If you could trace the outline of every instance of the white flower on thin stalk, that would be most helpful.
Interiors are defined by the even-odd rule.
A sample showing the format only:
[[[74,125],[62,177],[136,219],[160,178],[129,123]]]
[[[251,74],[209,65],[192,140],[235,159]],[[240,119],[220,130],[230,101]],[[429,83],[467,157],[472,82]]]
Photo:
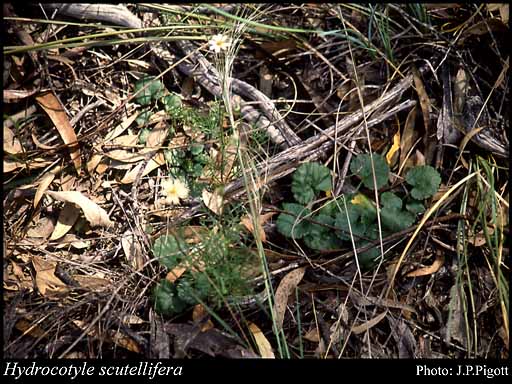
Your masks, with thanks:
[[[185,182],[178,179],[171,179],[166,180],[162,181],[161,184],[162,189],[160,193],[165,197],[165,203],[169,205],[176,205],[180,203],[180,199],[184,199],[188,197],[189,193],[189,189]]]
[[[227,36],[222,34],[217,34],[212,37],[209,41],[209,48],[210,50],[216,52],[214,53],[219,53],[226,50],[230,47],[231,43],[231,39]]]

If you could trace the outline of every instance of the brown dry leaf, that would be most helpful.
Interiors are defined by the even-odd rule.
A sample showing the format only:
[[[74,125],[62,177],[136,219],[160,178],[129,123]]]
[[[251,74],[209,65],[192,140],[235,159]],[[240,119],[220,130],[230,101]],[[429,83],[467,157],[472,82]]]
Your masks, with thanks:
[[[78,208],[72,203],[66,202],[62,210],[60,211],[58,219],[53,232],[49,240],[53,241],[58,239],[66,235],[68,231],[72,228],[79,216],[80,212]]]
[[[16,102],[23,99],[32,96],[39,90],[36,88],[32,89],[28,89],[30,90],[22,89],[17,89],[19,90],[11,89],[4,89],[3,92],[3,101],[7,103],[11,103]]]
[[[160,152],[155,154],[153,158],[148,161],[140,177],[142,177],[147,175],[154,170],[165,164],[165,159],[164,154]],[[144,163],[140,163],[132,169],[126,173],[120,183],[127,184],[133,183],[138,176],[140,170]]]
[[[444,255],[442,251],[438,251],[436,255],[436,258],[432,265],[420,268],[407,274],[406,277],[415,277],[428,275],[432,274],[436,272],[441,268],[444,263],[445,260]]]
[[[489,34],[491,32],[507,32],[507,25],[502,21],[498,19],[495,18],[483,20],[471,26],[464,30],[457,44],[462,45],[467,38],[473,35],[478,36]],[[508,15],[505,17],[508,18]]]
[[[379,323],[382,319],[384,319],[387,314],[387,310],[382,313],[362,324],[357,326],[352,327],[351,332],[355,334],[360,334],[368,330]]]
[[[86,218],[92,226],[100,226],[109,227],[115,224],[110,219],[106,211],[88,198],[84,196],[81,192],[75,191],[58,192],[52,191],[46,191],[46,194],[60,201],[73,203],[79,206],[82,210]]]
[[[42,338],[46,336],[47,334],[37,323],[37,322],[32,324],[31,322],[25,319],[21,319],[16,322],[15,326],[19,331],[23,332],[22,336],[29,335],[32,337],[37,338]]]
[[[475,234],[475,235],[468,238],[468,242],[474,246],[477,247],[481,247],[481,246],[486,244],[487,242],[484,231],[482,230]],[[495,228],[493,227],[488,226],[487,228],[487,232],[489,236],[493,236]]]
[[[136,315],[131,314],[127,314],[122,316],[121,320],[124,324],[129,325],[137,325],[144,324],[146,321]]]
[[[218,215],[222,214],[223,208],[223,196],[221,195],[216,191],[212,193],[204,189],[202,192],[202,199],[205,205],[213,212]]]
[[[55,219],[48,217],[42,217],[29,228],[27,232],[27,237],[40,238],[46,238],[50,236],[53,231],[55,227]]]
[[[3,128],[3,148],[5,152],[12,154],[17,154],[22,152],[23,150],[22,146],[20,142],[17,138],[13,131],[9,128],[5,126]]]
[[[73,161],[77,173],[80,174],[81,164],[80,152],[76,135],[71,125],[67,116],[58,99],[50,92],[46,92],[36,97],[36,99],[39,104],[45,111],[53,122],[64,142],[70,149],[71,160]]]
[[[169,128],[168,124],[164,121],[159,121],[154,127],[149,134],[146,141],[146,146],[153,150],[159,149],[167,137],[169,133]]]
[[[8,173],[20,168],[22,169],[28,167],[31,169],[36,169],[40,168],[45,167],[51,164],[51,161],[46,161],[40,158],[35,159],[31,159],[25,163],[24,162],[20,162],[4,157],[3,162],[3,172]]]
[[[275,358],[273,350],[270,343],[261,330],[255,323],[249,322],[249,330],[253,336],[259,351],[261,358]]]
[[[65,248],[69,248],[69,246],[71,246],[76,249],[82,249],[87,248],[91,246],[91,242],[87,240],[83,240],[81,239],[77,236],[73,234],[67,234],[59,240],[57,245],[55,245],[55,248],[60,249]]]
[[[421,151],[417,150],[416,149],[413,161],[414,166],[422,166],[426,164],[425,157]]]
[[[107,150],[104,154],[109,158],[121,162],[127,163],[131,163],[138,162],[145,159],[145,155],[138,151],[134,152],[131,150],[137,145],[138,139],[138,135],[125,135],[116,138],[112,140],[112,143],[109,143],[108,146],[112,145],[115,149],[115,146],[127,147],[127,148]]]
[[[319,343],[320,341],[320,335],[318,330],[315,326],[308,331],[306,333],[302,338],[306,340],[315,343]]]
[[[104,139],[101,143],[95,145],[93,153],[87,164],[88,173],[92,173],[100,163],[103,158],[103,151],[101,150],[101,146],[109,143],[123,133],[136,119],[139,113],[136,112],[127,118],[106,135]]]
[[[192,318],[194,322],[195,323],[201,326],[201,332],[205,332],[209,330],[214,328],[214,324],[213,323],[209,318],[210,315],[202,304],[198,304],[194,306],[192,314]]]
[[[75,176],[68,174],[64,174],[66,175],[63,175],[60,181],[60,186],[62,190],[63,191],[71,191],[76,190],[75,186],[76,178]]]
[[[266,242],[266,235],[264,230],[263,229],[263,225],[277,212],[270,212],[259,216],[258,223],[258,228],[259,238],[260,238],[262,242]],[[250,232],[255,236],[255,232],[251,215],[246,215],[241,218],[241,224]]]
[[[35,134],[34,131],[32,131],[31,136],[33,141],[36,146],[37,147],[44,150],[51,150],[55,149],[58,145],[52,146],[47,145],[39,141],[39,140]]]
[[[114,139],[120,135],[135,121],[139,114],[138,110],[124,120],[105,136],[104,140],[104,144],[105,143],[109,142]]]
[[[432,108],[430,99],[426,91],[425,87],[418,71],[415,68],[413,71],[413,78],[415,86],[416,91],[419,99],[422,112],[425,130],[424,140],[426,156],[429,163],[430,161],[431,152],[434,147],[435,143],[429,138],[431,130],[430,129],[430,116]]]
[[[132,232],[126,231],[123,235],[121,239],[121,244],[126,257],[129,264],[137,271],[141,270],[144,266],[144,261],[142,249],[141,245]]]
[[[102,292],[111,286],[112,282],[106,278],[94,276],[73,274],[72,277],[82,288],[86,288],[92,291],[97,292]]]
[[[59,297],[67,294],[69,290],[66,285],[55,275],[55,270],[58,263],[47,261],[37,256],[32,256],[32,263],[36,272],[35,283],[41,295],[48,297]]]
[[[98,332],[97,328],[88,329],[89,325],[85,322],[80,320],[72,320],[73,324],[75,324],[81,330],[86,332],[89,337],[97,338],[103,340],[107,335],[107,340],[114,343],[119,346],[132,352],[139,353],[141,352],[139,347],[137,343],[132,339],[118,330],[109,330],[106,335],[102,332]]]
[[[504,24],[508,24],[509,16],[509,4],[507,3],[491,3],[486,5],[487,9],[489,12],[493,12],[497,10],[499,11],[501,20]]]
[[[33,292],[33,282],[32,278],[29,274],[25,274],[22,269],[18,264],[11,260],[10,265],[12,269],[12,274],[8,267],[7,270],[7,276],[14,276],[13,280],[18,282],[18,286],[14,290],[18,291],[20,287],[22,291],[25,290],[28,292]],[[5,278],[3,283],[6,283]]]
[[[276,318],[275,323],[278,330],[282,329],[284,318],[289,296],[293,293],[303,277],[305,272],[305,267],[301,267],[294,270],[285,275],[281,281],[276,291],[275,296],[274,311]]]
[[[36,191],[33,204],[34,208],[36,208],[44,193],[47,189],[54,179],[56,175],[54,171],[51,171],[47,172],[43,175]]]

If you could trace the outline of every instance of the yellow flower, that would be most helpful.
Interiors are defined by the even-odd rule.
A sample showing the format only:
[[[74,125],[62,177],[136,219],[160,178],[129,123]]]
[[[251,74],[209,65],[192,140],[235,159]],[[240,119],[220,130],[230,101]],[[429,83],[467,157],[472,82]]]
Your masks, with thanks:
[[[189,189],[187,185],[182,181],[178,179],[171,179],[166,180],[162,181],[161,186],[162,187],[161,194],[165,196],[165,203],[171,205],[176,205],[180,203],[180,199],[184,199],[188,197],[189,193]]]
[[[209,49],[217,53],[228,49],[231,43],[230,38],[226,36],[221,34],[217,34],[212,37],[209,42],[210,46]]]

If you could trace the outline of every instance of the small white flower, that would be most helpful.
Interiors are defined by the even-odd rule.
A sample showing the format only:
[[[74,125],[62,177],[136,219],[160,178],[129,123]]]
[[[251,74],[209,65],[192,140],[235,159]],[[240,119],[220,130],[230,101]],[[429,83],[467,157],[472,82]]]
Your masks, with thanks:
[[[210,45],[209,49],[217,53],[218,53],[229,48],[231,44],[230,38],[227,36],[221,34],[217,34],[212,37],[209,41],[209,45]]]
[[[189,189],[187,185],[182,181],[178,179],[174,179],[170,178],[172,179],[165,180],[161,182],[161,188],[162,186],[161,194],[165,196],[165,203],[169,205],[176,205],[180,203],[180,199],[184,199],[188,197],[189,193]]]

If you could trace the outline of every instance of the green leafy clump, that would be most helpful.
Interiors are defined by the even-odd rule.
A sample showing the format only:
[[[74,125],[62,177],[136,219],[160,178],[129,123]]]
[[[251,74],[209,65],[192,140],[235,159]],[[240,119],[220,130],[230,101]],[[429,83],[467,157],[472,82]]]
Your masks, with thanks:
[[[134,90],[137,94],[135,98],[136,102],[144,106],[150,105],[154,101],[160,99],[164,94],[165,89],[164,86],[160,80],[155,80],[155,78],[151,76],[145,76],[135,83]],[[147,87],[144,89],[142,88]]]
[[[153,245],[153,252],[161,264],[171,270],[179,265],[184,267],[188,270],[174,282],[163,279],[154,289],[153,294],[156,312],[166,315],[177,315],[194,305],[201,302],[214,306],[218,306],[225,302],[225,296],[236,296],[248,294],[250,290],[245,275],[252,254],[242,247],[233,247],[232,242],[240,238],[234,235],[239,233],[239,229],[232,226],[224,232],[218,233],[209,232],[201,239],[201,243],[186,247],[187,243],[179,234],[173,235],[165,235],[158,238]]]
[[[324,191],[329,191],[331,188],[331,178],[330,171],[327,167],[315,162],[309,162],[301,165],[295,172],[293,176],[292,189],[293,194],[296,201],[302,204],[306,204],[314,200],[319,192]]]
[[[412,168],[406,175],[406,182],[414,188],[411,191],[411,196],[418,200],[426,199],[434,195],[438,190],[441,182],[441,178],[438,172],[433,167],[426,165]]]
[[[372,164],[371,158],[369,154],[360,154],[351,163],[350,168],[351,172],[357,175],[361,178],[364,186],[373,190],[375,186],[373,181]],[[383,157],[378,154],[373,154],[373,161],[375,172],[377,190],[387,184],[389,176],[389,166]]]

